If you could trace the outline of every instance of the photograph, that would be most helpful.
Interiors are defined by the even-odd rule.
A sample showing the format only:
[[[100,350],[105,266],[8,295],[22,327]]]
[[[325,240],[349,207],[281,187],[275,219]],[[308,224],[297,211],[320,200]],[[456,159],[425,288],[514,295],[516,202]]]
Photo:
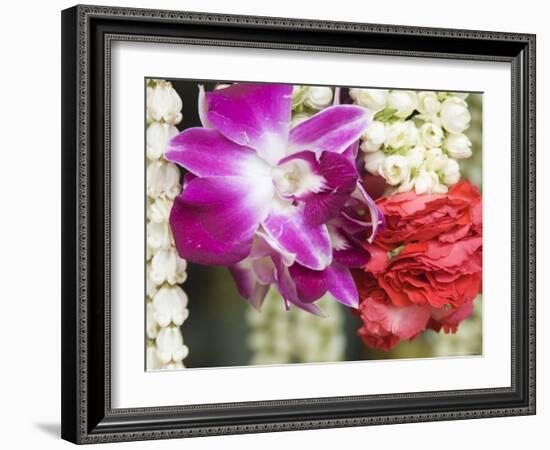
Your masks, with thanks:
[[[441,432],[432,441],[466,446],[482,442],[474,433],[450,432],[473,441],[445,440],[450,428],[470,422],[484,437],[497,435],[517,448],[526,433],[502,433],[495,428],[502,418],[526,427],[537,413],[536,194],[536,32],[519,32],[526,23],[539,23],[520,9],[509,22],[494,19],[489,7],[463,8],[444,20],[428,7],[416,18],[404,8],[383,8],[385,16],[347,7],[348,20],[295,4],[288,15],[212,11],[138,8],[122,6],[74,5],[61,12],[61,316],[53,330],[61,329],[61,438],[76,444],[141,441],[264,433],[266,437],[305,429],[303,443],[321,429],[344,430],[347,441],[364,442],[351,429],[371,426],[369,442],[388,443],[387,425],[415,427],[395,445],[422,442],[438,428]],[[30,237],[36,233],[40,209],[52,209],[34,193]],[[52,173],[38,160],[36,182]],[[55,103],[14,102],[23,107]],[[29,89],[32,95],[56,89]],[[20,164],[7,174],[18,178]]]
[[[368,85],[368,76],[363,86],[319,86],[259,81],[178,79],[155,76],[144,78],[144,175],[145,229],[144,244],[144,358],[147,371],[399,359],[483,356],[483,321],[482,283],[483,273],[483,93],[445,91]]]

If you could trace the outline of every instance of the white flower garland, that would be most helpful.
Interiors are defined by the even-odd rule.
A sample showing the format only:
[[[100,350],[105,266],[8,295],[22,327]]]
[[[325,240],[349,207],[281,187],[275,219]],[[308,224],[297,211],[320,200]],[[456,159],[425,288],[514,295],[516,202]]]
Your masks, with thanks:
[[[362,138],[361,149],[364,153],[365,168],[369,173],[382,176],[390,187],[387,194],[406,192],[413,190],[418,194],[446,193],[449,187],[460,181],[460,167],[457,160],[469,158],[472,154],[472,143],[465,132],[471,122],[471,114],[466,100],[467,94],[428,91],[420,92],[410,91],[350,88],[350,95],[355,103],[368,109],[372,114],[373,120]],[[410,118],[414,112],[418,113]]]
[[[276,288],[271,288],[260,311],[250,308],[247,312],[247,321],[251,330],[248,339],[248,344],[253,353],[250,364],[254,365],[263,364],[280,364],[294,362],[326,362],[343,360],[346,341],[342,328],[343,322],[342,309],[331,295],[325,295],[315,303],[326,313],[326,317],[319,317],[293,307],[288,312],[284,308],[284,303]]]
[[[184,368],[183,361],[189,351],[184,343],[180,327],[190,314],[187,308],[188,297],[179,285],[186,280],[186,262],[178,256],[169,224],[169,215],[174,199],[180,193],[179,172],[177,167],[162,157],[170,139],[179,132],[175,125],[181,121],[182,100],[169,82],[162,80],[148,80],[147,91],[147,177],[147,295],[146,303],[147,370]]]

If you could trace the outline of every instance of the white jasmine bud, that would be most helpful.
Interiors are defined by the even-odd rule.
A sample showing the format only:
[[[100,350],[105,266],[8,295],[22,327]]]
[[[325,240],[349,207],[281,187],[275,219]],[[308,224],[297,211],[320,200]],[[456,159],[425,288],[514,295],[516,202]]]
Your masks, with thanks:
[[[182,361],[176,361],[178,362],[172,361],[171,361],[168,363],[163,365],[162,368],[163,369],[167,369],[171,370],[176,369],[180,369],[185,367]]]
[[[409,163],[409,167],[412,169],[418,169],[423,163],[425,158],[426,148],[421,145],[417,145],[407,151],[405,155],[408,159]]]
[[[373,152],[379,150],[383,144],[385,140],[385,132],[386,126],[383,122],[379,121],[373,121],[367,128],[363,137],[363,141],[361,145],[361,150],[365,152]]]
[[[290,125],[291,129],[292,128],[309,119],[310,115],[306,113],[296,113],[298,114],[293,114]]]
[[[349,92],[351,97],[357,105],[367,108],[374,113],[384,109],[389,91],[380,89],[369,89],[353,88],[349,90]]]
[[[402,118],[406,118],[411,115],[416,108],[418,104],[418,100],[416,92],[412,91],[392,90],[389,94],[387,100],[387,106],[392,109],[396,110],[394,114],[397,117]]]
[[[442,126],[451,133],[462,133],[469,125],[471,117],[467,104],[464,100],[454,96],[446,98],[441,107],[440,116]]]
[[[439,184],[439,178],[435,172],[421,170],[417,175],[414,180],[414,185],[415,191],[417,195],[428,194],[432,193],[435,186]]]
[[[147,128],[146,136],[147,146],[146,154],[148,159],[155,160],[161,157],[164,153],[170,140],[179,133],[178,129],[175,126],[168,123],[152,122]]]
[[[370,173],[375,175],[379,175],[379,165],[383,162],[385,158],[385,154],[381,151],[372,152],[366,153],[364,158],[365,164],[365,169]]]
[[[417,110],[424,115],[431,116],[440,112],[441,106],[437,93],[432,91],[418,92],[418,101]]]
[[[170,199],[174,199],[180,192],[180,185],[179,181],[180,175],[178,168],[174,164],[165,162],[160,160],[156,160],[149,163],[147,167],[147,193],[149,197],[156,198],[163,195]]]
[[[446,138],[444,143],[444,147],[447,152],[452,158],[459,159],[464,159],[469,158],[472,154],[471,148],[472,144],[470,140],[466,135],[461,133],[462,134],[449,134]]]
[[[388,195],[399,193],[409,192],[410,191],[414,188],[415,178],[413,178],[409,177],[409,178],[401,183],[398,187],[398,188],[393,191],[389,191]]]
[[[419,132],[420,140],[427,148],[439,147],[442,142],[444,134],[442,129],[440,126],[433,123],[424,123],[420,128]]]
[[[153,300],[153,315],[155,320],[161,327],[165,327],[172,323],[179,326],[187,319],[189,312],[187,308],[188,298],[184,291],[178,286],[163,286],[157,292]]]
[[[172,361],[177,362],[181,361],[188,355],[189,351],[187,347],[183,343],[183,338],[179,327],[171,327],[161,328],[156,338],[157,352],[157,356],[163,364],[167,364]]]
[[[153,253],[160,249],[168,249],[173,246],[174,242],[169,223],[167,222],[147,222],[147,241],[148,245]]]
[[[416,145],[418,141],[418,131],[413,121],[396,121],[385,127],[385,146],[390,148],[399,149]]]
[[[304,100],[304,104],[314,109],[318,109],[319,110],[329,106],[332,101],[333,97],[333,92],[330,87],[320,86],[312,86],[307,89],[306,95]]]
[[[165,282],[172,284],[180,284],[184,282],[186,278],[186,262],[178,256],[174,247],[167,250],[163,249],[158,250],[153,256],[151,260],[149,274],[150,278],[156,285],[160,285]]]
[[[146,331],[148,339],[155,339],[158,333],[159,329],[159,325],[156,321],[153,314],[154,309],[152,303],[148,301],[146,309]]]
[[[443,183],[449,186],[456,184],[460,178],[460,169],[459,165],[456,160],[449,158],[445,167],[442,172],[443,178]]]
[[[436,194],[444,194],[448,192],[448,187],[444,184],[440,182],[438,182],[433,188],[433,193]]]
[[[150,261],[147,265],[147,270],[146,289],[146,293],[149,298],[153,298],[158,290],[158,287],[160,283],[157,283],[151,279],[151,264]]]
[[[182,100],[169,82],[160,80],[155,80],[155,86],[147,86],[147,116],[148,122],[165,122],[173,125],[177,124],[181,121],[182,117],[181,111],[182,107]]]
[[[425,153],[425,158],[424,167],[426,171],[433,172],[437,172],[443,170],[447,163],[447,156],[443,154],[441,148],[430,148]]]
[[[157,355],[157,349],[155,345],[153,344],[148,344],[147,346],[146,357],[146,364],[147,370],[158,370],[162,368],[162,364]]]
[[[164,197],[158,197],[150,206],[147,212],[147,216],[151,222],[168,222],[172,205],[172,201]]]
[[[379,174],[384,177],[387,183],[394,186],[399,184],[404,181],[408,180],[410,174],[409,163],[408,159],[406,157],[398,155],[391,155],[386,157],[379,167]]]
[[[459,98],[463,100],[464,100],[470,95],[467,93],[457,92],[453,92],[452,95]]]

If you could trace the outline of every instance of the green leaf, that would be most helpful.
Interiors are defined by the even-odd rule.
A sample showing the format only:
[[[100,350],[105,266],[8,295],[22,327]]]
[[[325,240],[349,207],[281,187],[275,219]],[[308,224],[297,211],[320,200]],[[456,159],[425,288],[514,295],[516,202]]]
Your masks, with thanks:
[[[388,259],[390,260],[395,257],[399,255],[404,248],[404,244],[403,244],[388,252]]]
[[[385,122],[386,122],[390,121],[397,110],[389,107],[382,110],[375,114],[374,119],[378,121]]]

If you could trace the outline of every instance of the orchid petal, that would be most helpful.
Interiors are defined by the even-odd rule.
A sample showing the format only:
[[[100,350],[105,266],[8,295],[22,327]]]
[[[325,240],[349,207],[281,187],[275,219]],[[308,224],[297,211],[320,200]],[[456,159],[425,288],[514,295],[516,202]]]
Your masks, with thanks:
[[[341,88],[342,87],[335,87],[334,94],[333,105],[337,105],[340,104]]]
[[[336,217],[341,209],[347,201],[350,195],[354,190],[357,183],[357,175],[354,164],[349,161],[345,156],[330,152],[323,152],[320,157],[319,166],[319,170],[324,180],[324,187],[323,192],[308,195],[305,201],[306,203],[304,211],[306,219],[310,224],[315,225],[328,222],[331,219]]]
[[[300,300],[306,303],[312,302],[320,298],[328,291],[333,295],[336,300],[345,305],[350,307],[357,308],[359,303],[358,292],[354,281],[349,270],[341,265],[333,263],[323,271],[315,271],[296,264],[289,267],[289,273],[295,284],[297,294]]]
[[[270,288],[270,285],[265,285],[257,283],[251,296],[249,299],[250,303],[254,306],[258,305],[256,309],[260,309]]]
[[[274,193],[270,178],[261,180],[242,177],[219,177],[217,178],[196,178],[191,181],[183,192],[174,202],[170,217],[170,223],[179,255],[193,262],[210,265],[227,265],[234,264],[242,260],[250,253],[254,234],[260,222],[266,218]]]
[[[342,154],[344,156],[351,162],[353,163],[358,174],[359,172],[357,169],[357,158],[359,147],[359,140],[356,140],[350,145],[346,148]],[[365,164],[362,161],[361,164]]]
[[[289,267],[289,272],[296,286],[298,297],[303,301],[308,303],[316,300],[323,296],[327,291],[328,288],[327,283],[327,279],[325,275],[325,271],[317,271],[309,269],[296,263]]]
[[[204,128],[213,128],[212,124],[209,121],[207,116],[208,110],[208,106],[204,89],[204,85],[199,85],[198,106],[198,112],[199,118],[201,123]]]
[[[304,214],[307,222],[311,225],[319,225],[327,222],[332,218],[336,217],[356,187],[357,179],[357,174],[354,164],[342,155],[330,152],[322,152],[318,161],[314,152],[308,151],[301,151],[284,158],[279,162],[278,166],[283,167],[295,161],[302,161],[309,169],[309,173],[306,169],[301,175],[302,182],[294,186],[295,190],[292,197],[305,201]]]
[[[198,177],[197,176],[190,172],[188,172],[184,174],[182,183],[183,189],[185,189],[191,181]]]
[[[293,160],[300,159],[304,161],[309,165],[311,170],[316,174],[320,174],[319,170],[319,163],[316,156],[315,152],[305,150],[300,152],[291,154],[283,158],[279,161],[277,165],[279,166],[283,165],[288,162]]]
[[[234,280],[240,295],[252,304],[256,309],[260,308],[269,289],[270,284],[263,284],[258,281],[252,268],[252,263],[248,258],[236,264],[228,267],[231,274]]]
[[[286,251],[296,255],[296,261],[304,266],[314,270],[321,270],[328,266],[332,259],[332,252],[329,235],[327,228],[324,224],[313,226],[307,223],[304,217],[303,208],[295,206],[288,202],[276,201],[270,211],[268,216],[262,223],[269,236],[274,240]]]
[[[319,169],[321,174],[325,180],[325,190],[335,193],[351,194],[355,189],[357,182],[357,175],[354,164],[343,155],[330,152],[322,152],[319,161]]]
[[[333,263],[324,271],[328,290],[332,294],[336,300],[345,305],[353,308],[357,308],[359,304],[359,298],[358,291],[350,271],[343,266],[337,263]]]
[[[311,302],[304,302],[299,298],[296,285],[289,271],[289,268],[283,263],[282,258],[275,256],[273,260],[275,264],[277,273],[277,287],[282,296],[285,301],[286,308],[289,309],[290,304],[292,304],[299,308],[316,315],[320,316],[324,316],[324,314],[320,308]]]
[[[347,200],[347,196],[339,194],[320,193],[315,195],[312,195],[305,200],[304,214],[305,220],[310,226],[317,226],[325,223],[337,216],[340,210]]]
[[[368,208],[370,218],[370,222],[364,222],[371,227],[371,234],[367,239],[369,243],[373,242],[378,232],[379,228],[383,228],[385,225],[385,220],[384,216],[381,212],[376,205],[374,201],[365,190],[359,181],[357,184],[357,187],[352,196],[362,204]],[[347,216],[348,219],[352,220],[351,217]]]
[[[266,256],[272,256],[277,255],[281,258],[283,263],[288,267],[295,263],[295,254],[286,251],[277,241],[267,234],[268,233],[261,226],[256,233],[254,243],[250,255],[254,260]]]
[[[369,120],[367,111],[361,107],[353,105],[339,105],[327,108],[294,127],[290,132],[289,141],[289,152],[292,153],[302,150],[309,150],[317,152],[326,151],[341,153],[362,135],[368,125]]]
[[[333,250],[333,261],[347,267],[360,268],[367,264],[370,259],[370,254],[364,249],[361,241],[353,235],[346,232],[343,228],[336,225],[336,221],[332,221],[328,226],[329,233]]]
[[[361,239],[345,231],[344,227],[339,227],[335,225],[335,220],[328,225],[328,230],[332,246],[333,254],[332,252],[333,261],[345,267],[350,267],[357,268],[365,266],[370,261],[370,253],[364,248]]]
[[[361,247],[359,246],[353,246],[343,250],[335,250],[333,254],[334,261],[346,267],[353,268],[359,268],[365,266],[369,262],[370,258],[370,254]]]
[[[261,157],[273,165],[284,156],[287,144],[291,115],[291,103],[292,85],[270,84],[236,83],[226,88],[206,93],[208,108],[208,120],[227,138],[238,144],[250,147],[256,150]]]
[[[237,287],[239,293],[243,298],[247,299],[251,297],[253,291],[257,281],[251,268],[251,261],[248,259],[244,259],[244,260],[228,267],[229,271],[233,278]]]
[[[190,128],[179,134],[170,141],[169,148],[165,155],[166,159],[176,163],[200,177],[214,177],[233,176],[260,177],[269,175],[270,168],[264,161],[257,156],[254,150],[234,143],[226,138],[216,130],[201,128]]]
[[[276,280],[275,267],[271,258],[269,257],[265,257],[252,261],[252,268],[259,282],[267,285],[275,282]]]

